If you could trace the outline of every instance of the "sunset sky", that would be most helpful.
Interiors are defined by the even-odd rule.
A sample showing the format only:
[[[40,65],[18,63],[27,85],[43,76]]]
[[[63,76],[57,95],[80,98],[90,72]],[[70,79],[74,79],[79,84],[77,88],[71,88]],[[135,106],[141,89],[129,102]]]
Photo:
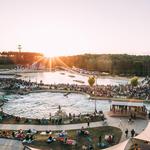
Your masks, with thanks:
[[[0,50],[17,50],[17,45],[21,44],[23,48],[23,51],[34,51],[41,52],[49,56],[70,55],[88,53],[117,53],[140,54],[150,54],[150,0],[0,0]]]

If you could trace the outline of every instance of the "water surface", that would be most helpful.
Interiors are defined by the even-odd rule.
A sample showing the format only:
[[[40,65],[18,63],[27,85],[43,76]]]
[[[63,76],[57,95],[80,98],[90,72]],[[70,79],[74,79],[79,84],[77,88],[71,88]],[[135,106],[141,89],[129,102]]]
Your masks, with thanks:
[[[19,75],[22,75],[21,79],[28,80],[26,81],[31,80],[31,81],[40,83],[41,79],[45,84],[56,84],[60,83],[71,84],[83,84],[88,85],[88,76],[84,76],[79,74],[75,74],[64,71],[58,71],[54,72],[47,72],[31,73],[23,73]],[[119,77],[112,77],[109,76],[105,77],[101,77],[97,78],[96,83],[96,84],[101,85],[108,85],[108,84],[112,85],[127,84],[129,82],[129,78]],[[83,81],[85,83],[76,82],[75,80]]]
[[[31,93],[27,95],[11,95],[7,96],[8,100],[8,102],[4,104],[3,108],[4,110],[4,112],[18,116],[22,117],[35,118],[49,118],[49,116],[50,112],[53,116],[58,109],[59,104],[64,112],[65,111],[67,114],[72,113],[78,114],[81,113],[89,113],[94,112],[95,108],[95,101],[93,100],[89,100],[89,98],[85,95],[80,94],[76,94],[72,93],[67,96],[68,97],[64,96],[64,93],[55,93],[47,92],[44,92],[40,93]],[[110,107],[110,102],[101,100],[96,102],[97,106],[97,110],[100,111],[98,110],[108,111]]]

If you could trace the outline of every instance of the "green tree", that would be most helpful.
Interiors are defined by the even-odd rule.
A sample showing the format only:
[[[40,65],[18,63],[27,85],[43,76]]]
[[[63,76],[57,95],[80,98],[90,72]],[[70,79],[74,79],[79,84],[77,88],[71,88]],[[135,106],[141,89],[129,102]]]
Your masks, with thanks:
[[[133,86],[137,86],[138,84],[138,77],[133,77],[131,80],[131,85]]]

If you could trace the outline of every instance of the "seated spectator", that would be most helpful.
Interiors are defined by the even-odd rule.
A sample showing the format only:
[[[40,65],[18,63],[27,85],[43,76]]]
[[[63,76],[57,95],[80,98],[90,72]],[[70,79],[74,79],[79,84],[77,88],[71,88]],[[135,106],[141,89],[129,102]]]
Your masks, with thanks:
[[[35,139],[33,139],[33,134],[30,134],[28,132],[23,141],[23,143],[33,143],[31,142]]]
[[[54,141],[51,135],[50,135],[47,140],[48,143],[50,143]]]
[[[22,140],[26,137],[25,136],[23,132],[20,132],[16,134],[16,138],[20,140]]]
[[[31,129],[31,134],[36,134],[38,132],[34,129]]]
[[[23,143],[27,143],[28,142],[30,138],[29,139],[29,135],[28,133],[25,137],[25,140],[24,138]]]
[[[82,150],[87,150],[89,148],[85,145],[82,145]]]
[[[72,145],[76,145],[76,141],[71,139],[65,138],[64,141],[65,144]]]
[[[84,129],[84,128],[83,126],[79,132],[78,130],[78,134],[81,135],[89,135],[89,131]]]
[[[104,119],[103,121],[103,125],[107,125],[108,123],[107,124],[107,119]]]
[[[62,137],[67,136],[67,132],[66,132],[63,130],[60,134],[59,132],[59,137]]]
[[[46,130],[46,134],[49,134],[50,131]]]
[[[110,145],[112,142],[112,136],[110,134],[108,138],[107,137],[107,141]]]
[[[80,131],[81,134],[84,134],[85,131],[83,125]]]
[[[13,130],[12,135],[12,137],[15,138],[15,132]]]
[[[94,150],[93,144],[92,146],[91,143],[88,147],[88,150]]]
[[[27,132],[27,133],[31,133],[31,129],[30,128]]]

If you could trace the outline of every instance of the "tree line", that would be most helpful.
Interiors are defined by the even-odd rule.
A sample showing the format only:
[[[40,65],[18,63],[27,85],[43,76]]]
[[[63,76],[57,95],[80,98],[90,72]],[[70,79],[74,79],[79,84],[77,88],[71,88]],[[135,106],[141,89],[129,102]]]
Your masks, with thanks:
[[[19,53],[20,52],[1,52],[0,55],[0,65],[16,64],[20,64],[26,66],[26,65],[30,65],[36,62],[39,66],[39,62],[40,63],[46,66],[46,68],[52,67],[53,68],[56,66],[61,66],[65,67],[67,66],[72,68],[74,66],[85,70],[92,71],[104,72],[108,73],[112,75],[118,75],[131,76],[135,75],[140,76],[145,76],[149,75],[150,77],[150,56],[148,55],[141,55],[135,56],[137,55],[117,54],[88,54],[69,56],[64,56],[57,58],[53,58],[49,63],[49,59],[45,58],[42,53],[23,52]]]
[[[3,51],[5,52],[0,52],[0,65],[22,65],[27,66],[25,65],[30,65],[37,61],[42,57],[43,57],[43,54],[34,52],[17,52],[11,51],[7,52]]]
[[[106,72],[113,75],[119,75],[132,76],[130,75],[145,76],[150,75],[150,56],[146,55],[146,56],[141,55],[137,56],[136,55],[118,54],[83,54],[85,55],[80,55],[65,57],[61,57],[60,59],[66,64],[70,67],[76,66],[74,67],[81,68],[86,70],[93,71]]]

